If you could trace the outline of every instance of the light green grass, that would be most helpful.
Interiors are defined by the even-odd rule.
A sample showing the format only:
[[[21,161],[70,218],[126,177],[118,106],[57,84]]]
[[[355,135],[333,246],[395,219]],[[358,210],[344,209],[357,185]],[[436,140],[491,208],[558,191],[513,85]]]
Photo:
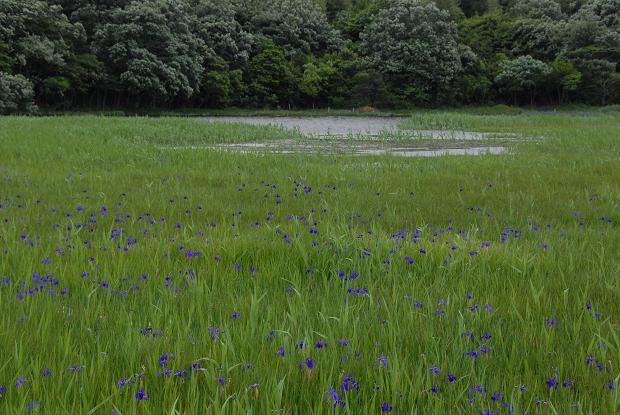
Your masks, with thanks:
[[[512,132],[546,139],[517,144],[507,156],[420,158],[247,154],[161,147],[288,138],[294,133],[275,128],[214,124],[184,119],[105,118],[101,117],[0,118],[0,275],[12,281],[0,285],[0,381],[7,389],[0,401],[0,414],[22,414],[31,400],[38,400],[40,414],[171,414],[235,413],[272,414],[379,413],[385,400],[400,414],[479,414],[484,408],[509,413],[491,398],[494,391],[502,392],[516,414],[619,414],[620,391],[607,388],[620,374],[620,115],[532,114],[489,116],[433,112],[411,118],[415,127]],[[68,292],[64,296],[42,291],[19,300],[18,292],[33,286],[32,273],[53,275]],[[200,361],[202,368],[185,378],[158,377],[158,359],[165,351],[175,356],[169,368],[188,370],[191,362]],[[331,385],[347,404],[334,410],[325,397]],[[340,391],[343,373],[353,373],[360,390]],[[117,380],[145,371],[135,385],[116,386]],[[485,343],[489,350],[475,359],[463,354]],[[507,226],[521,231],[501,244],[500,234]],[[360,273],[352,282],[338,277],[337,270]],[[368,288],[369,295],[347,295],[347,287]],[[141,336],[140,329],[151,326],[164,336]],[[604,371],[585,364],[587,354],[600,361]],[[143,386],[150,400],[138,402],[133,395]],[[314,359],[314,370],[297,366],[307,357]],[[544,382],[555,375],[561,385],[550,390]],[[467,394],[474,384],[485,385],[485,393]],[[410,230],[403,241],[393,237],[404,228]],[[224,331],[212,341],[209,326]],[[75,364],[84,366],[79,374],[65,370]],[[17,389],[14,382],[21,374],[28,380]],[[187,249],[199,251],[199,257],[184,257]],[[327,348],[314,348],[318,339],[328,342]],[[49,378],[39,374],[43,367],[52,369]],[[446,382],[447,371],[457,376],[455,382]],[[429,371],[434,364],[442,370],[437,376]],[[336,344],[342,338],[351,339],[346,347]],[[560,325],[544,326],[554,316]],[[404,255],[415,258],[411,266],[404,261]],[[561,387],[567,377],[575,387]],[[274,355],[283,345],[285,358]],[[471,330],[475,341],[461,334]],[[387,368],[377,359],[384,353]],[[493,338],[478,340],[487,331]],[[417,243],[411,238],[419,227]]]

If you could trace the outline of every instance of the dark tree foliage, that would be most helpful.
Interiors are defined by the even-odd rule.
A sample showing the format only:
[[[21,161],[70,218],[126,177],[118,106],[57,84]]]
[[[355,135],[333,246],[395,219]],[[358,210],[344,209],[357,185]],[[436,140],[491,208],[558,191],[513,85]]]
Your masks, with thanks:
[[[484,14],[488,9],[488,0],[460,0],[460,6],[463,12],[466,17],[470,17]]]
[[[492,14],[473,18],[462,21],[459,26],[459,36],[462,43],[468,46],[482,59],[487,62],[493,62],[497,55],[507,55],[514,46],[512,38],[513,34],[514,20],[503,14]]]
[[[139,111],[151,108],[207,107],[211,108],[242,107],[300,108],[374,106],[379,108],[418,106],[502,103],[517,104],[552,104],[575,102],[604,105],[620,102],[620,0],[290,0],[0,0],[0,113],[58,110],[128,109]]]
[[[423,103],[449,103],[452,83],[460,75],[462,68],[458,47],[456,25],[450,20],[447,12],[440,10],[433,4],[424,5],[416,0],[394,0],[388,8],[381,10],[372,24],[367,27],[362,37],[361,49],[369,68],[381,73],[401,103],[416,101]]]
[[[293,73],[292,73],[289,62],[286,61],[284,50],[279,46],[268,40],[259,45],[258,53],[252,57],[249,76],[252,105],[259,107],[278,107],[290,104],[291,92],[294,85]]]
[[[360,106],[369,106],[381,108],[390,104],[389,94],[385,83],[381,73],[372,70],[367,72],[361,72],[357,73],[354,79],[354,84],[351,95],[354,104]]]
[[[51,5],[45,1],[3,0],[0,4],[0,66],[6,71],[22,75],[32,83],[39,101],[44,104],[63,101],[72,88],[71,67],[74,60],[73,50],[76,43],[85,36],[83,26],[78,23],[72,24],[59,6]]]

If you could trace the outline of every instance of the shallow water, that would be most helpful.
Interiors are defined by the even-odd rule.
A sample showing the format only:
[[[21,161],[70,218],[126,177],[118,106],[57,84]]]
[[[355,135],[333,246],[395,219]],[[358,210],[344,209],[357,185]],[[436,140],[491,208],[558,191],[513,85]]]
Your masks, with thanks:
[[[517,137],[487,133],[446,130],[407,130],[399,128],[407,118],[361,116],[349,117],[338,116],[310,117],[272,117],[215,116],[201,118],[208,122],[234,122],[258,125],[272,125],[298,131],[306,136],[306,140],[274,140],[274,141],[208,145],[190,148],[195,149],[213,149],[246,153],[265,153],[288,154],[302,153],[366,155],[390,155],[408,157],[425,157],[451,155],[503,154],[508,150],[502,145]]]
[[[450,148],[434,149],[415,149],[403,148],[384,150],[384,152],[368,152],[363,154],[371,154],[375,155],[382,154],[407,157],[431,157],[453,155],[470,155],[499,154],[503,154],[507,151],[505,147],[497,146],[484,146],[482,147]]]
[[[496,154],[504,154],[506,151],[506,147],[492,146],[486,147],[451,148],[435,149],[368,149],[361,149],[358,151],[335,153],[331,154],[371,155],[389,155],[401,157],[432,157],[456,155],[473,155]],[[218,148],[225,151],[235,151],[246,154],[250,153],[257,154],[265,153],[284,154],[294,154],[309,153],[309,151],[302,151],[298,149],[278,149],[264,152],[244,149],[223,148]],[[327,152],[313,152],[319,154],[330,154]]]
[[[343,138],[347,137],[370,138],[385,134],[392,134],[404,139],[430,138],[435,139],[468,140],[481,140],[494,138],[497,134],[476,132],[448,130],[407,130],[399,128],[407,118],[390,117],[354,116],[347,117],[343,116],[301,117],[278,117],[224,116],[201,117],[201,119],[211,122],[215,121],[232,123],[236,122],[257,125],[271,125],[299,131],[306,136],[321,137]]]
[[[383,132],[393,132],[398,131],[398,125],[404,121],[404,118],[381,117],[344,117],[340,116],[328,117],[264,117],[260,116],[256,117],[232,116],[215,116],[213,117],[202,117],[205,121],[237,122],[258,125],[272,125],[297,130],[306,135],[317,136],[346,136],[350,135],[357,136],[375,136]]]
[[[280,154],[316,154],[381,155],[389,155],[405,157],[428,157],[450,155],[468,155],[501,154],[506,153],[506,148],[502,146],[481,145],[477,146],[471,146],[466,143],[452,142],[445,146],[421,146],[414,143],[410,144],[402,143],[378,143],[370,141],[359,141],[355,142],[340,140],[307,140],[303,141],[289,140],[280,140],[267,142],[220,144],[205,146],[173,147],[177,149],[208,150],[230,151],[248,154],[259,154],[263,153]]]

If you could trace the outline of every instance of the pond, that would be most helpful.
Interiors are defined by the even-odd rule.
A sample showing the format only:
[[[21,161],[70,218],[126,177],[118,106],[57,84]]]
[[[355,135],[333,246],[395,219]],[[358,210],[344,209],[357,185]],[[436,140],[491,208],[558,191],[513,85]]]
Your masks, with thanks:
[[[344,145],[333,141],[322,140],[306,141],[281,140],[281,141],[254,143],[220,144],[208,148],[245,153],[266,153],[289,154],[301,153],[324,154],[375,155],[388,155],[408,157],[428,157],[450,155],[467,155],[502,154],[506,151],[506,147],[485,145],[475,146],[463,146],[458,144],[450,146],[419,146],[412,144],[408,145],[404,143],[381,145],[375,143],[358,141]]]
[[[305,135],[322,137],[327,136],[363,136],[372,137],[385,132],[394,132],[398,131],[398,126],[406,119],[391,117],[354,116],[348,117],[339,116],[305,117],[267,117],[259,116],[255,117],[245,116],[215,116],[213,117],[202,117],[206,121],[233,122],[257,125],[272,125],[290,129],[297,130]]]
[[[408,118],[401,117],[363,116],[329,116],[307,117],[276,117],[254,116],[209,116],[200,118],[209,122],[221,122],[279,126],[285,128],[298,131],[307,136],[322,138],[326,137],[335,138],[358,137],[372,138],[384,134],[391,134],[403,138],[421,138],[467,140],[482,140],[496,138],[498,133],[446,130],[404,129],[400,128]],[[503,133],[501,138],[515,138],[517,136]]]
[[[246,123],[256,125],[272,125],[298,131],[306,136],[307,140],[283,140],[264,142],[254,142],[239,144],[220,144],[204,148],[243,152],[264,152],[288,154],[293,153],[302,153],[372,155],[388,154],[407,157],[422,156],[500,154],[506,151],[501,140],[510,140],[516,137],[500,136],[493,133],[486,133],[450,130],[407,130],[400,127],[407,118],[367,116],[278,117],[252,116],[212,116],[200,118],[208,122]]]

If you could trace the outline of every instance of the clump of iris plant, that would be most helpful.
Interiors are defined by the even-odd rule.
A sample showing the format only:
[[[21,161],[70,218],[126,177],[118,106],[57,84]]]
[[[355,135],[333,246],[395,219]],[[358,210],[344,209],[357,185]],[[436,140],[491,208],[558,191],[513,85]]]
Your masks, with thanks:
[[[345,374],[340,386],[340,390],[346,392],[354,390],[358,390],[360,386],[356,379],[353,377],[352,373],[347,374],[349,375]]]
[[[142,387],[138,389],[135,394],[135,399],[139,401],[147,400],[149,399],[148,395],[143,387]]]
[[[15,386],[16,388],[20,388],[23,384],[27,382],[27,378],[23,375],[19,375],[15,382]]]
[[[338,394],[334,388],[330,386],[329,390],[325,393],[325,398],[328,403],[331,407],[335,409],[339,406],[343,408],[347,405],[346,404],[342,397]]]

